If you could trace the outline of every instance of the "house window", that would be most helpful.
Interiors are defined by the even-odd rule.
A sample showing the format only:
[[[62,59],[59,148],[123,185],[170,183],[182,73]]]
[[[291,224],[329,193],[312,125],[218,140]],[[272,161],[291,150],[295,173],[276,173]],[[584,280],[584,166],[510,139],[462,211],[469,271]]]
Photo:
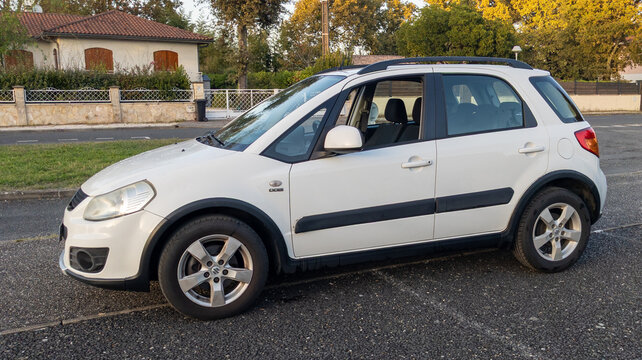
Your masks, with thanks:
[[[104,70],[113,71],[113,54],[111,50],[102,48],[90,48],[85,50],[85,64],[87,70]]]
[[[53,53],[54,65],[56,70],[59,69],[59,65],[58,54],[57,49],[53,49]]]
[[[157,71],[174,71],[178,66],[178,54],[175,52],[167,50],[154,51],[154,69]]]
[[[33,54],[32,52],[23,50],[10,50],[5,56],[5,68],[15,68],[19,67],[28,68],[33,68],[34,65]]]

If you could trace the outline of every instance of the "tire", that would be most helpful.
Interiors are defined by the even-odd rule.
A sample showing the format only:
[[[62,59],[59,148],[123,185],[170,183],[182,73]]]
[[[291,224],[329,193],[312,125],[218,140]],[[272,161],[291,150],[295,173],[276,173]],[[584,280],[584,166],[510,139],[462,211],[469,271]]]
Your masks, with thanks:
[[[586,247],[590,231],[590,216],[586,205],[581,198],[568,190],[557,187],[550,187],[543,190],[534,197],[523,212],[519,224],[513,251],[516,258],[525,266],[538,271],[547,272],[556,272],[561,271],[569,267],[577,261]]]
[[[206,215],[194,219],[180,227],[171,237],[162,252],[159,264],[158,277],[163,294],[172,306],[181,313],[202,320],[212,320],[236,315],[248,309],[255,301],[265,285],[268,275],[269,264],[266,250],[260,238],[255,231],[246,224],[232,217],[220,215]]]

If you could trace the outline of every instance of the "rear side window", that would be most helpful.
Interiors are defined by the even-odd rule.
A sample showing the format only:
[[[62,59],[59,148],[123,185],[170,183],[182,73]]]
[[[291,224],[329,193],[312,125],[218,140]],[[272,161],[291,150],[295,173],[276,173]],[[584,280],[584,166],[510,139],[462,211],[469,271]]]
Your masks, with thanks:
[[[509,85],[501,79],[489,76],[477,75],[443,74],[443,81],[446,110],[448,136],[455,136],[493,131],[497,131],[524,127],[524,107],[521,99]]]
[[[551,107],[563,122],[568,123],[579,121],[583,121],[583,118],[566,93],[556,81],[551,76],[544,76],[542,77],[531,77],[530,80],[535,88]]]

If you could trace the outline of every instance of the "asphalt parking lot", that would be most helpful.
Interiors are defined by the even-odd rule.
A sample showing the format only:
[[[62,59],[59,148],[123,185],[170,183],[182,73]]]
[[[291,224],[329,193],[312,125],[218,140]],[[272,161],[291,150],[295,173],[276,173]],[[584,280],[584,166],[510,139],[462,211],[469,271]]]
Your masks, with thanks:
[[[272,281],[254,309],[242,315],[218,321],[203,322],[186,318],[169,308],[155,283],[150,293],[119,292],[90,287],[62,275],[56,265],[61,248],[54,236],[67,200],[32,200],[0,203],[0,358],[221,358],[239,359],[262,358],[396,358],[641,359],[642,351],[642,114],[587,117],[598,133],[603,171],[607,174],[609,193],[603,217],[595,224],[585,254],[576,265],[563,273],[541,274],[524,269],[508,251],[492,250],[438,257],[407,263],[388,263],[294,275]]]

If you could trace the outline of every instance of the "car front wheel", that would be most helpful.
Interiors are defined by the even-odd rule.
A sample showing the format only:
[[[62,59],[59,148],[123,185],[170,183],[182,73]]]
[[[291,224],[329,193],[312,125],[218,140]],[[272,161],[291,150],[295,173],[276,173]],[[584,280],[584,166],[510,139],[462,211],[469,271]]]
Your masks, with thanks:
[[[208,215],[197,218],[187,223],[174,233],[162,253],[159,265],[159,280],[163,293],[172,306],[183,314],[205,320],[227,317],[240,313],[252,305],[260,293],[267,279],[268,269],[268,257],[260,237],[246,224],[232,217]]]

